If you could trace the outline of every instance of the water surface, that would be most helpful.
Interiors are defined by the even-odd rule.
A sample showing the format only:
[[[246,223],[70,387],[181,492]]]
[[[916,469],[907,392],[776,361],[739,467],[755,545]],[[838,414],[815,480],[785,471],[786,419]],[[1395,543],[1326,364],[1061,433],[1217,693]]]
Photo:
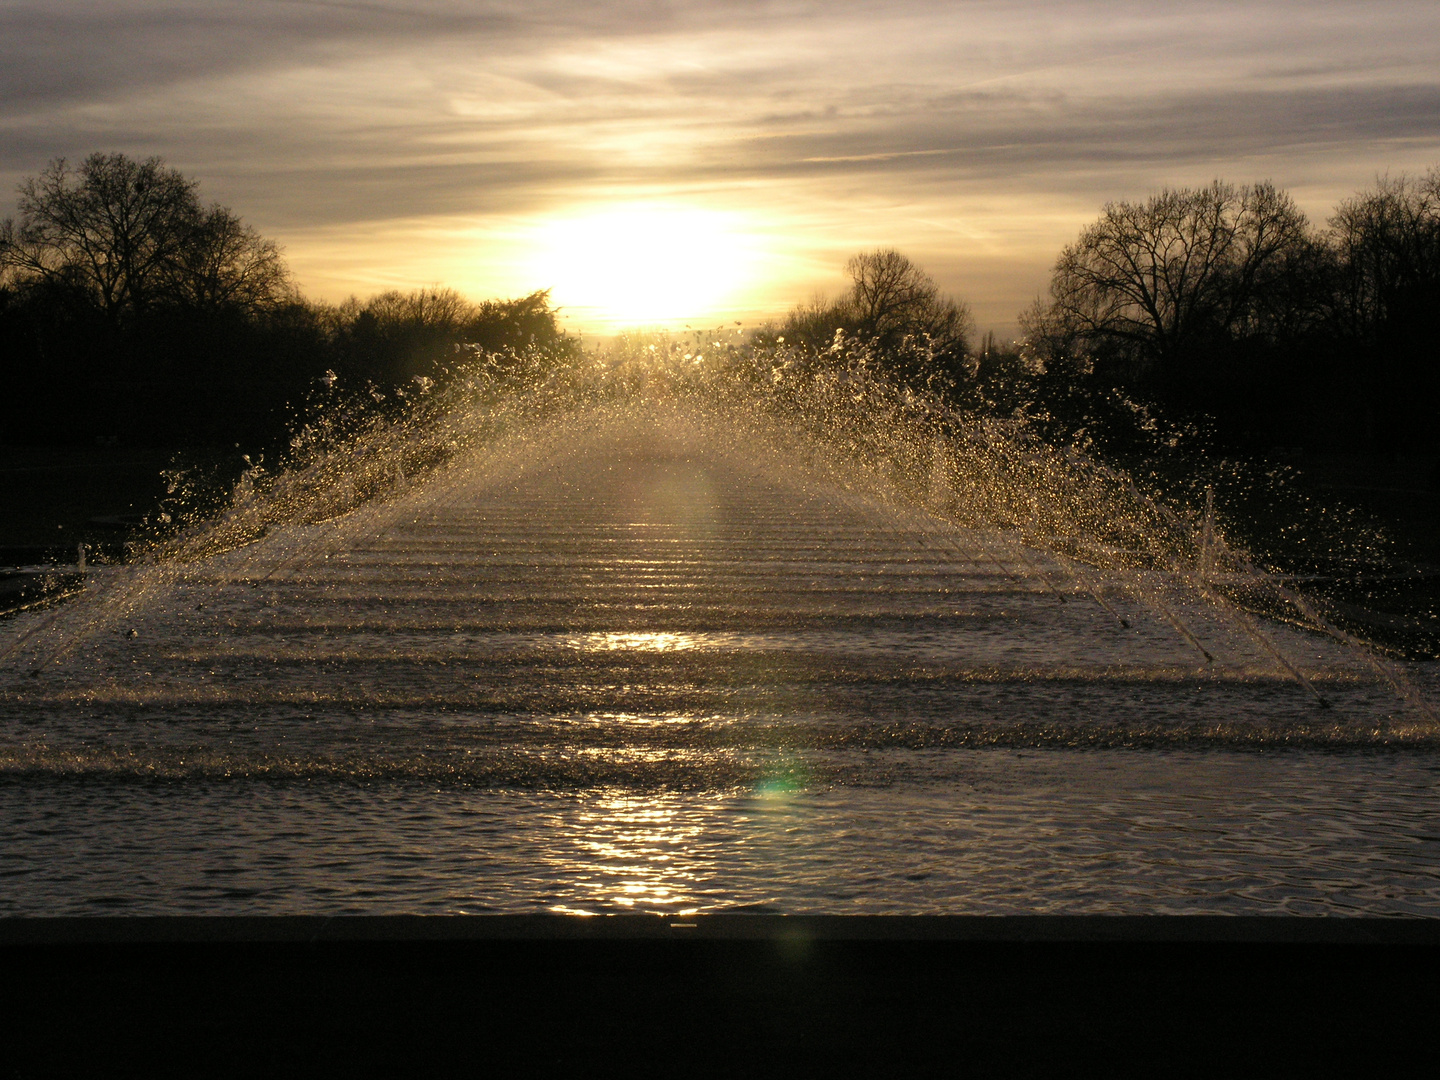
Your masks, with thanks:
[[[1354,651],[1287,625],[1267,624],[1261,641],[1241,622],[1158,577],[1099,575],[1091,583],[1002,530],[962,529],[873,493],[829,485],[793,463],[678,420],[575,424],[562,453],[480,452],[388,501],[319,525],[279,529],[255,546],[110,586],[112,596],[14,620],[0,697],[0,911],[7,914],[762,910],[829,913],[1234,912],[1440,914],[1439,757],[1423,723]],[[1268,651],[1277,647],[1331,704],[1325,709]],[[1411,676],[1433,689],[1433,665],[1413,665]]]

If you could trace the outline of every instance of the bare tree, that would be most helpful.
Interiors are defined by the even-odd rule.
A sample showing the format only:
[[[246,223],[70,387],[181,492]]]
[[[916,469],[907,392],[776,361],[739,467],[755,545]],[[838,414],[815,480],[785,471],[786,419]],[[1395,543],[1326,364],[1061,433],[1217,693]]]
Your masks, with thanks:
[[[776,332],[793,345],[805,345],[817,349],[823,349],[832,342],[837,328],[853,333],[854,321],[844,298],[837,301],[820,292],[816,292],[810,299],[790,309],[783,323]]]
[[[909,259],[893,249],[880,249],[851,257],[845,268],[853,283],[848,293],[833,301],[819,295],[791,310],[778,332],[786,341],[819,350],[831,345],[838,329],[873,347],[874,360],[902,382],[951,390],[974,373],[969,344],[973,326],[967,307],[941,293],[933,279]]]
[[[278,245],[264,238],[225,207],[215,205],[198,217],[174,256],[166,276],[169,295],[184,306],[210,311],[224,310],[263,311],[296,299],[297,295]]]
[[[113,321],[163,305],[264,307],[292,294],[278,248],[258,235],[222,206],[201,207],[195,183],[154,157],[139,163],[123,154],[91,154],[76,168],[61,157],[19,186],[19,222],[7,219],[0,227],[0,260],[15,280],[63,287],[87,298]]]
[[[451,288],[423,288],[409,292],[393,290],[378,294],[367,300],[359,310],[369,313],[381,327],[388,329],[454,333],[476,315],[476,306]]]
[[[19,275],[78,289],[89,295],[107,315],[116,320],[124,310],[142,310],[151,302],[192,226],[196,206],[195,185],[155,157],[139,163],[121,154],[92,154],[76,170],[63,158],[54,161],[39,175],[20,184],[19,226],[6,222],[7,245],[3,256]]]
[[[1028,323],[1073,348],[1127,356],[1143,367],[1217,338],[1259,333],[1268,315],[1260,298],[1308,241],[1306,220],[1289,196],[1266,183],[1240,188],[1218,181],[1204,188],[1165,190],[1142,204],[1123,202],[1107,204],[1099,220],[1084,230],[1077,241],[1063,250],[1053,272],[1048,310],[1030,313]]]
[[[851,257],[845,269],[853,283],[845,305],[857,331],[885,346],[893,346],[908,337],[926,337],[944,352],[962,356],[968,353],[971,325],[968,309],[952,299],[941,295],[934,280],[905,256],[893,249],[880,249]]]
[[[1356,338],[1368,337],[1389,321],[1415,319],[1423,310],[1433,318],[1440,307],[1440,169],[1433,169],[1418,181],[1405,177],[1380,179],[1375,189],[1342,202],[1330,222],[1329,240],[1337,258],[1336,313],[1345,332]]]

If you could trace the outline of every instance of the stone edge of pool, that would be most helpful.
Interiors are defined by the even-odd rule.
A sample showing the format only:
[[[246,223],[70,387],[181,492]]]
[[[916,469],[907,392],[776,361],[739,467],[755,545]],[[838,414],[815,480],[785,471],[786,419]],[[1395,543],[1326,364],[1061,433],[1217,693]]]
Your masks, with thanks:
[[[77,945],[273,943],[278,944],[390,942],[577,941],[655,941],[692,939],[750,941],[923,941],[963,943],[1328,944],[1440,946],[1440,919],[1377,917],[1327,917],[1184,915],[894,916],[886,915],[785,915],[766,913],[720,913],[695,915],[428,915],[142,916],[0,917],[0,948],[31,945]]]

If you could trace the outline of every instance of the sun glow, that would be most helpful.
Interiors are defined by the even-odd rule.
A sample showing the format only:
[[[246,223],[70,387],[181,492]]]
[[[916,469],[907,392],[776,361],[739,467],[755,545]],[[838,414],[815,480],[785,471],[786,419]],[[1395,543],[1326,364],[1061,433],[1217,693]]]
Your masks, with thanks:
[[[552,289],[552,301],[574,319],[605,332],[640,326],[677,326],[684,322],[724,318],[750,282],[760,261],[756,240],[744,230],[740,215],[682,205],[646,203],[622,205],[548,220],[539,230],[530,277]]]

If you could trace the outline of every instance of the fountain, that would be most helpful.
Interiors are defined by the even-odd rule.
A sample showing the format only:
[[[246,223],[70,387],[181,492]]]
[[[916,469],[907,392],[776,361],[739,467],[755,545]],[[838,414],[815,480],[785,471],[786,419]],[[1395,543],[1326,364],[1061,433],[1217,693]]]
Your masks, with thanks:
[[[761,356],[718,343],[698,359],[671,346],[530,379],[524,392],[461,379],[407,419],[312,435],[287,472],[247,472],[231,506],[124,566],[91,567],[82,598],[8,620],[0,644],[0,806],[4,913],[723,911],[956,913],[1237,911],[1437,913],[1434,664],[1392,662],[1333,625],[1294,587],[1261,572],[1218,528],[1212,507],[1190,517],[1140,492],[1124,473],[1033,439],[1011,421],[959,417],[845,364],[808,368],[792,353]],[[1258,594],[1288,609],[1284,619],[1259,615]]]

